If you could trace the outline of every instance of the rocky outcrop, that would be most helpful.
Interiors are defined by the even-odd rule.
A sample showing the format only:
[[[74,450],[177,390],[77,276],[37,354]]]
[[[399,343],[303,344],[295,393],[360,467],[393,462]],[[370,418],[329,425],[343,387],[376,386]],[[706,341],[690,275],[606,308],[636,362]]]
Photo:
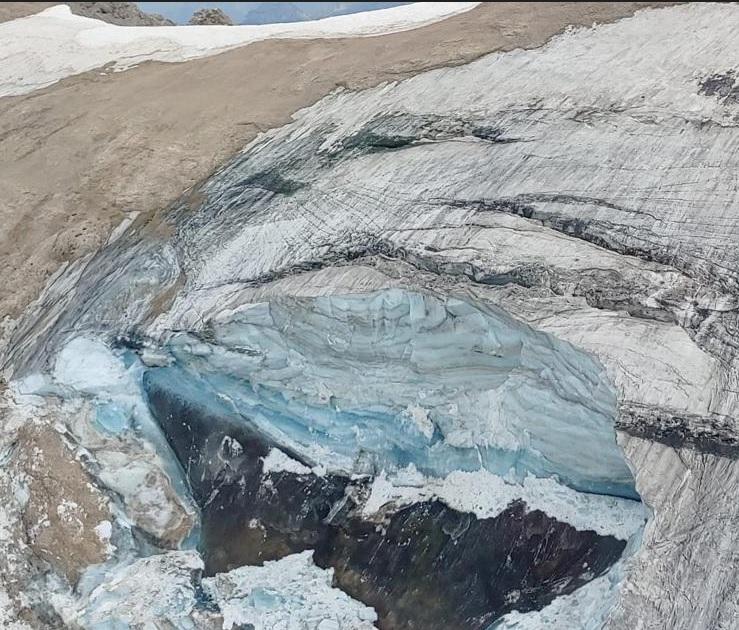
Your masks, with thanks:
[[[158,14],[152,14],[141,11],[134,2],[70,2],[67,3],[75,14],[122,26],[173,26],[174,22]]]
[[[230,17],[219,8],[204,8],[196,11],[189,20],[188,24],[193,25],[233,25],[233,22]]]
[[[47,602],[44,583],[45,576],[51,576],[57,588],[63,590],[75,587],[87,567],[107,561],[116,550],[111,544],[114,518],[111,502],[92,473],[81,449],[67,432],[54,425],[54,410],[27,416],[7,406],[5,398],[0,398],[0,459],[2,463],[0,474],[0,493],[3,497],[0,545],[0,626],[18,629],[60,627],[59,615]]]

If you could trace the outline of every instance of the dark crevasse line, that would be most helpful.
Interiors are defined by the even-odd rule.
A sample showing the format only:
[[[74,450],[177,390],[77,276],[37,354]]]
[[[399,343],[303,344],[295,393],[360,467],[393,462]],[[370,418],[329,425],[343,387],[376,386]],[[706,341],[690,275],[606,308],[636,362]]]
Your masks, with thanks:
[[[336,475],[299,474],[287,471],[263,472],[263,459],[275,445],[223,402],[199,400],[185,382],[172,382],[165,370],[151,369],[143,378],[148,404],[185,472],[202,515],[201,549],[209,575],[247,564],[258,564],[311,548],[317,566],[334,568],[335,586],[377,610],[380,628],[482,629],[512,610],[524,612],[541,609],[558,596],[568,594],[606,571],[621,555],[627,542],[590,531],[580,531],[539,511],[527,511],[524,502],[514,502],[496,517],[479,519],[473,514],[456,511],[435,500],[415,503],[375,521],[362,516],[361,505],[370,480]],[[300,462],[299,455],[287,453]]]

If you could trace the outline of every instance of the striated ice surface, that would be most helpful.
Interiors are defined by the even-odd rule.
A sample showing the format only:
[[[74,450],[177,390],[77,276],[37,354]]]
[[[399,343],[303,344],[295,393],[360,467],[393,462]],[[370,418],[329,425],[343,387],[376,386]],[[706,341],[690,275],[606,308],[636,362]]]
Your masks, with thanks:
[[[147,378],[188,384],[189,392],[204,400],[217,397],[277,441],[304,455],[312,464],[347,473],[395,470],[412,464],[422,472],[439,476],[455,470],[489,470],[498,474],[554,476],[576,489],[635,498],[632,476],[616,444],[613,426],[616,409],[615,395],[601,368],[592,358],[569,345],[519,323],[499,311],[456,300],[400,290],[387,290],[375,294],[275,300],[221,314],[212,324],[207,340],[193,335],[178,335],[169,344],[178,362],[174,367],[150,370]]]

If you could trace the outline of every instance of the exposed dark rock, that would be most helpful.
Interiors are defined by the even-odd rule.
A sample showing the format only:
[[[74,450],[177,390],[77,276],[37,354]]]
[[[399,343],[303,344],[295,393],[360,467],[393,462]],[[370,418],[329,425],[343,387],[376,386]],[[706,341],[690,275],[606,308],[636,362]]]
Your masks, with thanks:
[[[304,182],[288,179],[279,174],[276,170],[256,173],[246,178],[237,185],[237,190],[243,190],[247,188],[258,188],[275,193],[288,195],[298,191],[306,185]]]
[[[188,476],[194,496],[202,511],[201,549],[209,575],[247,564],[258,564],[307,549],[315,549],[314,561],[321,567],[334,567],[336,586],[378,611],[380,628],[481,630],[511,610],[527,611],[540,609],[556,597],[571,592],[607,570],[621,555],[626,542],[590,531],[583,532],[516,501],[495,518],[479,519],[472,514],[458,512],[437,501],[416,503],[388,515],[382,524],[362,517],[360,509],[368,480],[355,481],[339,475],[300,474],[284,471],[264,473],[262,459],[273,445],[249,425],[249,419],[235,416],[224,404],[197,402],[198,394],[190,396],[182,380],[175,381],[167,370],[148,370],[144,380],[149,406]]]
[[[335,147],[331,148],[327,153],[334,156],[344,151],[357,150],[361,153],[396,149],[417,145],[424,142],[450,140],[468,137],[492,143],[505,143],[516,142],[518,139],[505,137],[503,129],[493,126],[453,117],[428,115],[424,116],[395,113],[377,117]]]
[[[478,519],[472,514],[458,512],[436,501],[414,504],[395,513],[384,528],[354,517],[337,528],[326,544],[316,549],[315,560],[319,566],[334,567],[336,584],[353,597],[374,607],[380,616],[380,628],[447,629],[481,630],[511,610],[528,611],[541,609],[559,595],[570,593],[607,569],[621,554],[626,542],[588,532],[581,532],[538,511],[529,512],[521,501],[513,504],[495,518]]]
[[[725,103],[739,103],[739,82],[736,77],[734,71],[731,70],[724,73],[717,73],[704,78],[699,85],[699,92],[704,95],[717,97]]]
[[[212,574],[247,564],[258,564],[313,547],[328,533],[323,521],[335,503],[343,497],[348,480],[336,476],[296,475],[280,472],[262,476],[262,459],[273,445],[248,425],[248,420],[236,417],[225,407],[207,406],[182,397],[168,384],[165,371],[152,370],[145,375],[145,386],[150,407],[187,474],[193,495],[202,510],[202,549],[208,572]],[[297,455],[289,453],[291,457],[301,461]]]
[[[658,442],[676,448],[688,448],[714,455],[735,459],[739,458],[739,441],[737,437],[734,418],[714,413],[701,415],[674,410],[668,413],[663,410],[643,405],[625,404],[621,406],[616,426],[619,430],[633,436]]]

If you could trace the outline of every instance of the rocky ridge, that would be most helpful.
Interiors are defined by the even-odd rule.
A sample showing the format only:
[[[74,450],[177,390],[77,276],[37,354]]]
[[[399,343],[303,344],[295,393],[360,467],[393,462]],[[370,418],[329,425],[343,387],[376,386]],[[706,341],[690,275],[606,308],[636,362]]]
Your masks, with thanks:
[[[191,25],[233,25],[231,18],[218,8],[203,8],[194,12],[188,23]]]

